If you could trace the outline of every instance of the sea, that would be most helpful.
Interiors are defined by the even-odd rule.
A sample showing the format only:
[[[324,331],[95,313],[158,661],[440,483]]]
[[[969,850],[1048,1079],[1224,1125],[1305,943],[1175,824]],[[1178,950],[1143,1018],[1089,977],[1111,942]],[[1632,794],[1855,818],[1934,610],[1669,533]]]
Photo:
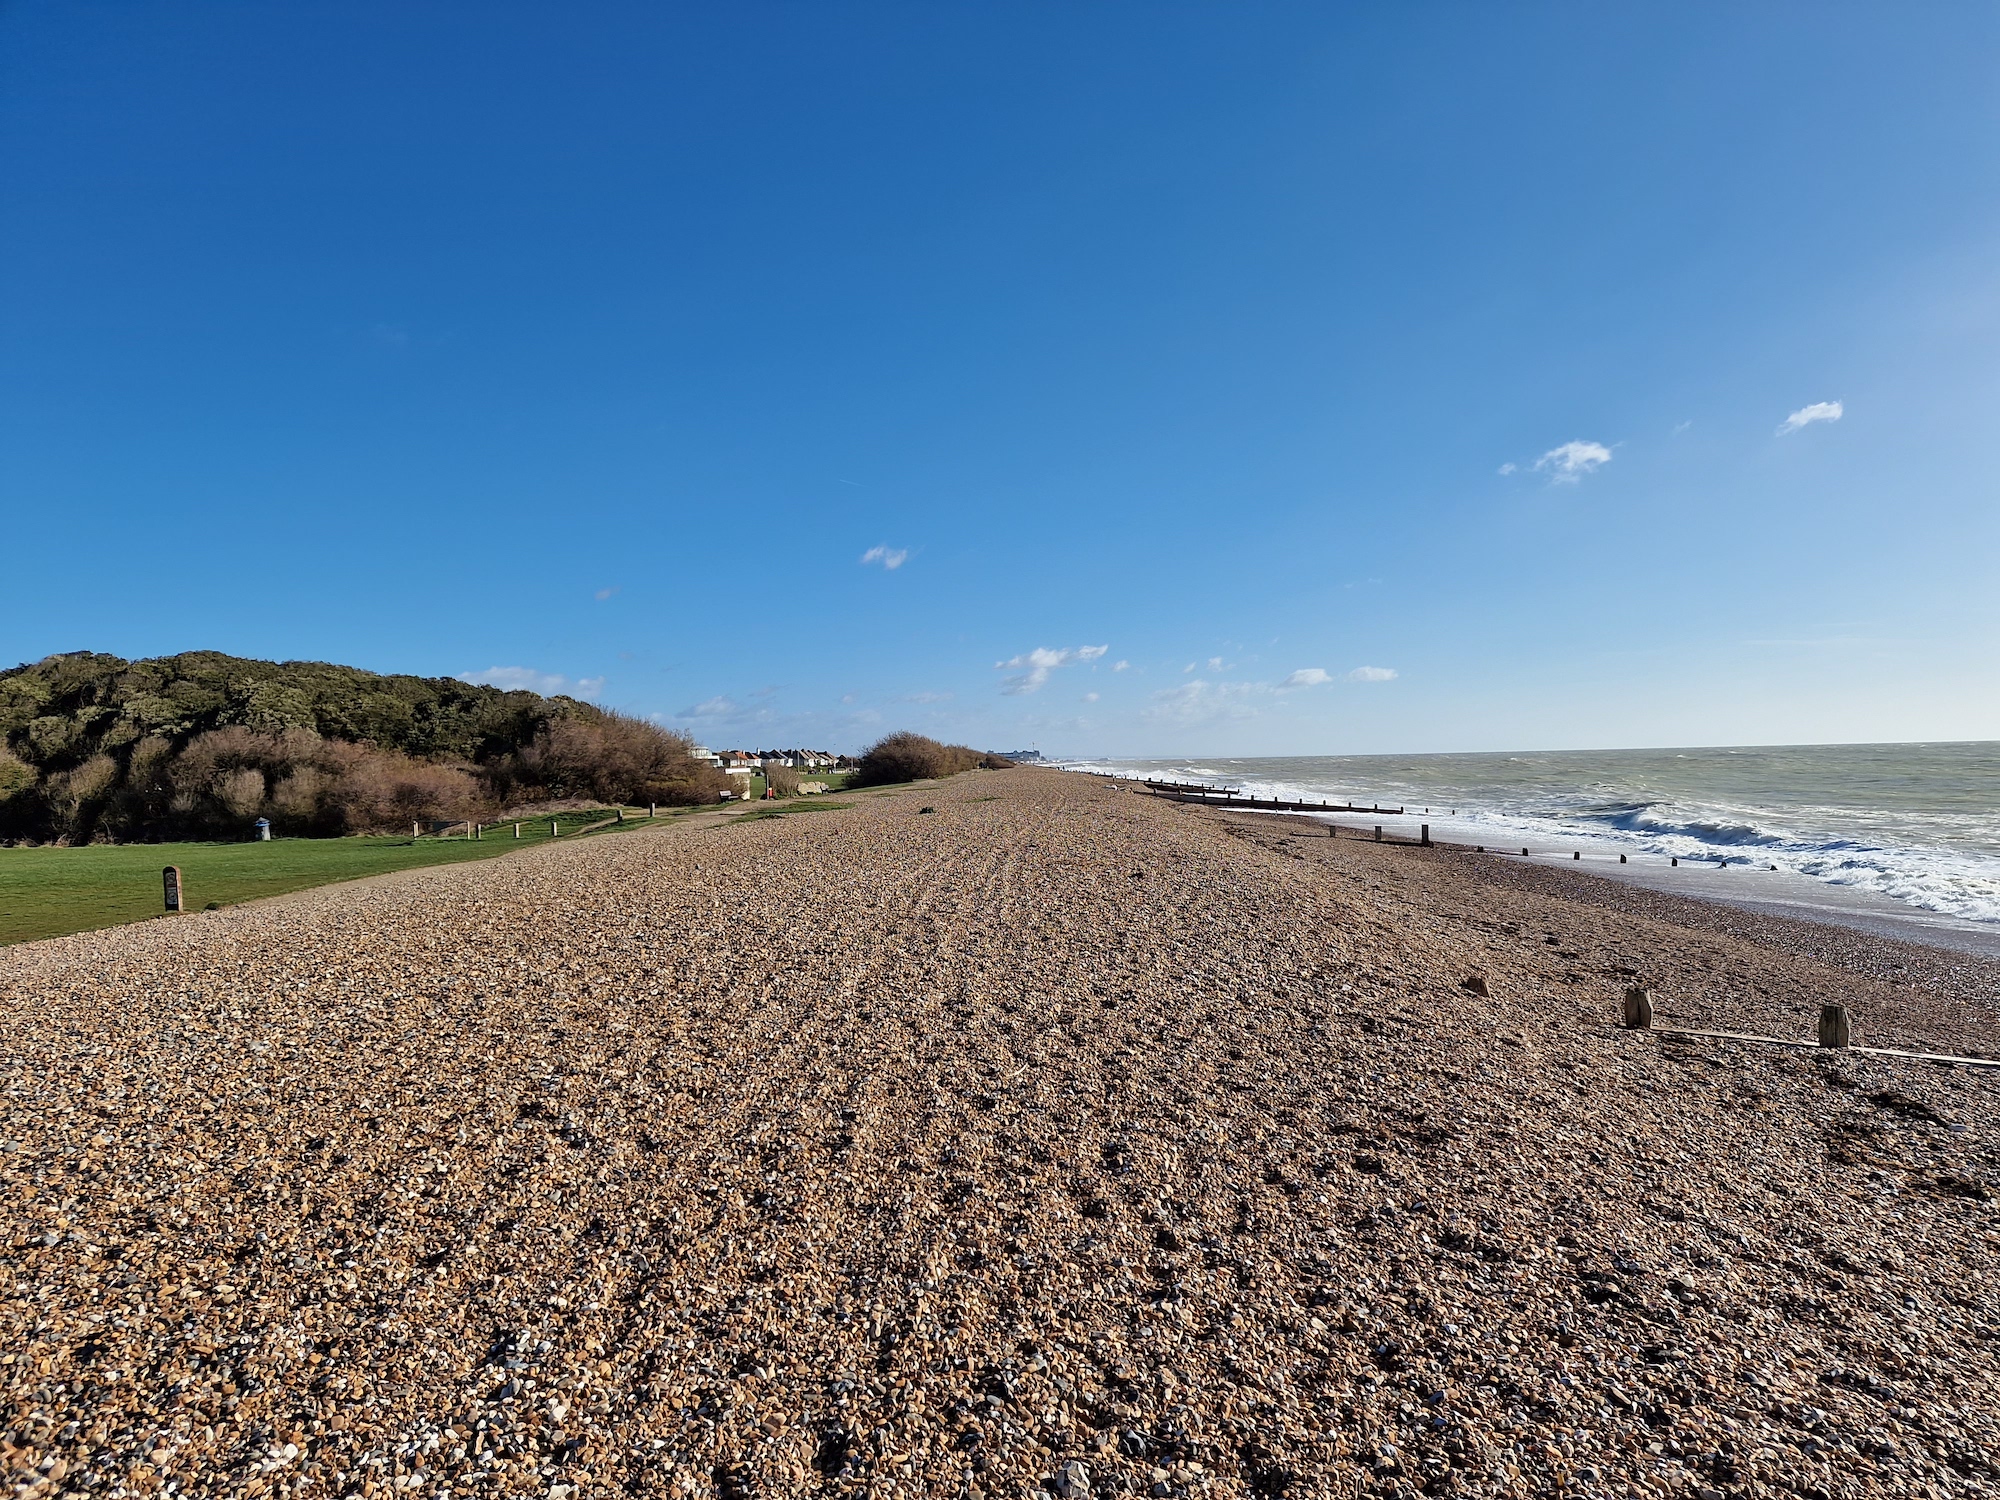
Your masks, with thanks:
[[[1404,808],[1404,817],[1390,819],[1393,837],[1416,831],[1401,824],[1428,821],[1436,838],[1572,859],[1580,853],[1597,866],[1625,855],[1624,873],[1680,867],[1780,873],[1825,890],[1828,909],[1905,913],[1924,926],[1958,928],[2000,939],[2000,742],[1935,743],[1315,757],[1084,759],[1061,765],[1123,777],[1193,781],[1286,800],[1325,800]]]

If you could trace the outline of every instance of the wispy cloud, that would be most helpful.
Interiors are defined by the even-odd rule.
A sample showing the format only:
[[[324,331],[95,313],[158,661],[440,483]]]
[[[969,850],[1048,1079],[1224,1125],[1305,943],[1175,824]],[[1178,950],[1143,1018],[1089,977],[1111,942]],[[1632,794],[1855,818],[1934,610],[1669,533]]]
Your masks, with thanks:
[[[1497,471],[1499,475],[1504,476],[1512,475],[1517,472],[1518,466],[1512,462],[1504,462],[1499,466]]]
[[[861,555],[859,562],[864,566],[878,564],[886,570],[892,571],[898,569],[908,560],[910,553],[908,549],[888,547],[884,545],[878,545],[869,549]]]
[[[1346,673],[1347,680],[1357,682],[1384,682],[1396,679],[1398,675],[1396,669],[1374,666],[1359,666]]]
[[[1552,483],[1574,483],[1612,460],[1613,454],[1610,449],[1594,441],[1574,440],[1549,450],[1532,465],[1536,471],[1550,473]]]
[[[488,685],[507,691],[531,691],[545,696],[566,695],[585,701],[592,701],[601,693],[605,683],[605,677],[571,679],[563,675],[519,666],[494,666],[479,672],[458,673],[458,680],[479,685]]]
[[[1115,672],[1124,672],[1130,668],[1130,664],[1128,660],[1120,659],[1112,665],[1111,670]]]
[[[912,703],[925,704],[947,701],[953,698],[954,694],[948,691],[921,691],[905,695],[904,701]]]
[[[1060,649],[1038,648],[995,664],[995,670],[1015,670],[1019,675],[1006,679],[1002,686],[1002,694],[1018,696],[1034,692],[1044,685],[1053,671],[1072,662],[1088,662],[1097,660],[1107,653],[1108,645]]]
[[[608,600],[618,594],[621,589],[617,586],[611,586],[595,590],[594,598],[600,601]]]
[[[1100,695],[1096,692],[1089,692],[1083,695],[1083,701],[1090,703],[1094,703],[1099,701]]]
[[[1280,685],[1284,687],[1305,687],[1321,685],[1332,681],[1330,674],[1320,667],[1296,669],[1286,677]]]
[[[1775,435],[1781,436],[1790,434],[1814,423],[1823,422],[1839,422],[1844,416],[1844,406],[1840,400],[1811,403],[1791,413],[1777,428]]]
[[[717,720],[737,717],[742,711],[741,706],[725,695],[716,695],[681,711],[679,718],[694,720]]]
[[[1255,716],[1258,711],[1257,700],[1268,696],[1272,690],[1269,684],[1213,682],[1198,678],[1173,688],[1154,692],[1151,705],[1143,711],[1146,718],[1173,725],[1191,725],[1221,719],[1243,719]]]

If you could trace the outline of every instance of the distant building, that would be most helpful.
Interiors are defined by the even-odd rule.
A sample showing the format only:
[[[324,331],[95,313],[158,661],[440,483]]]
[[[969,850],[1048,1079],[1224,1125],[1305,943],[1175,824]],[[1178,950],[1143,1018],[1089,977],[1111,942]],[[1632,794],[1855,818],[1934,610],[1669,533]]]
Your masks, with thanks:
[[[1044,758],[1041,752],[1031,749],[1006,752],[996,752],[1007,759],[1019,762],[1041,762]]]

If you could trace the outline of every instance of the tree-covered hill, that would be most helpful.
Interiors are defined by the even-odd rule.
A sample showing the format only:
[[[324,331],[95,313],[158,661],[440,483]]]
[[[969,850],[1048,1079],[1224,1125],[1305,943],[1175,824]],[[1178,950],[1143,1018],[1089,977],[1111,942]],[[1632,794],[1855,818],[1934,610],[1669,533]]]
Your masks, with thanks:
[[[326,834],[405,825],[413,819],[467,816],[539,794],[660,802],[707,801],[719,796],[722,778],[692,756],[687,739],[573,699],[480,686],[453,679],[378,674],[328,663],[259,661],[200,651],[141,661],[76,651],[0,672],[0,838],[82,840],[203,836],[243,831],[256,816],[269,816],[282,831]]]

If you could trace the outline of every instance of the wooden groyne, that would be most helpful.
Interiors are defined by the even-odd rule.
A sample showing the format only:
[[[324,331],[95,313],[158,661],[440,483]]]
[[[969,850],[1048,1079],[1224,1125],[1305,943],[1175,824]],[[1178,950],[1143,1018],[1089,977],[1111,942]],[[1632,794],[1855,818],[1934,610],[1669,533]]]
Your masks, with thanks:
[[[1151,793],[1180,801],[1248,809],[1306,812],[1341,813],[1376,813],[1388,815],[1404,815],[1404,807],[1386,807],[1378,805],[1338,804],[1326,802],[1289,801],[1277,798],[1259,798],[1233,789],[1210,786],[1206,784],[1147,780],[1142,783]]]

